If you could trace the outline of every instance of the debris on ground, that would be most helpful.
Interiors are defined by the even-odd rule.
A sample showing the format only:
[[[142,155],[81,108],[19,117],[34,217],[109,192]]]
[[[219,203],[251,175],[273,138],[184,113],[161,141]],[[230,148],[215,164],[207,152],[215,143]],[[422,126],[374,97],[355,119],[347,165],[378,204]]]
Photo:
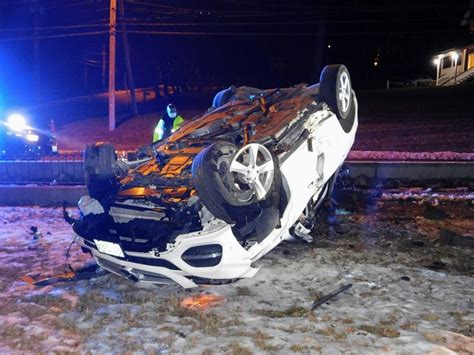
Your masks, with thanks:
[[[352,287],[352,284],[348,284],[343,286],[337,290],[330,293],[322,297],[313,303],[311,307],[311,310],[314,310],[323,304],[326,303],[333,298],[339,294],[345,291],[351,287]]]

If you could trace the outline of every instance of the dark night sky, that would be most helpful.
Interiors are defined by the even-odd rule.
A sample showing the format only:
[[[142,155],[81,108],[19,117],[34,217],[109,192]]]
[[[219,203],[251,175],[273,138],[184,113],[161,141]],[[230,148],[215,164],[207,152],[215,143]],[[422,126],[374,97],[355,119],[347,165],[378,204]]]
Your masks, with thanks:
[[[197,85],[203,88],[213,85],[243,84],[263,87],[291,85],[300,82],[316,82],[322,65],[332,63],[344,63],[349,67],[355,86],[360,88],[380,86],[387,79],[396,80],[424,74],[434,74],[430,59],[437,51],[474,42],[466,27],[461,27],[459,23],[469,5],[469,0],[457,1],[432,0],[410,1],[313,0],[277,1],[226,0],[222,1],[179,1],[125,0],[125,13],[128,26],[133,69],[137,86],[152,86],[163,79],[172,84]],[[32,100],[35,84],[33,72],[35,9],[39,9],[37,17],[39,25],[40,80],[41,98],[47,99],[85,94],[102,91],[102,49],[108,47],[107,23],[108,19],[108,0],[37,0],[37,8],[34,0],[0,0],[0,101],[25,102]],[[117,88],[124,85],[124,68],[122,56],[122,44],[119,37],[117,57]],[[378,55],[379,66],[375,68],[372,63]],[[84,33],[105,31],[93,36]],[[75,36],[47,38],[45,37],[73,35]]]

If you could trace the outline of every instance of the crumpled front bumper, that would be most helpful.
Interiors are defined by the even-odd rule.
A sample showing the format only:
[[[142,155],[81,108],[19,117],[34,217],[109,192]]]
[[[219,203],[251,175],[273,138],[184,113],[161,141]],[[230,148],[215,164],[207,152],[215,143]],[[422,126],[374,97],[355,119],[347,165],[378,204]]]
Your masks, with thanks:
[[[240,245],[233,234],[230,226],[225,223],[211,230],[195,232],[178,236],[174,244],[169,246],[168,250],[160,253],[152,252],[145,253],[131,252],[124,251],[124,258],[113,256],[99,252],[94,242],[79,235],[78,242],[80,246],[90,250],[99,265],[111,272],[134,281],[162,284],[175,282],[185,288],[189,288],[198,286],[197,280],[221,281],[252,277],[260,269],[251,267],[251,260],[248,251]],[[219,262],[213,266],[192,266],[186,259],[185,253],[190,250],[197,251],[204,249],[208,246],[215,246],[219,245],[222,249]],[[194,254],[199,258],[199,253]]]

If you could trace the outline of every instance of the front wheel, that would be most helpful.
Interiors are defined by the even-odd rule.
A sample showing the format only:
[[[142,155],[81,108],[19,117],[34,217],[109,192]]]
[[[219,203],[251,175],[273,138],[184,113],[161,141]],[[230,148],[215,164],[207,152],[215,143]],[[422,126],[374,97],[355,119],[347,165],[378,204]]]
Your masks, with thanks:
[[[218,142],[206,148],[197,155],[193,161],[192,168],[193,183],[202,202],[214,216],[229,223],[235,222],[238,217],[244,215],[250,209],[266,202],[277,201],[275,195],[281,187],[281,179],[276,161],[268,149],[258,144],[250,144],[240,149],[233,144],[226,142]]]
[[[117,157],[114,146],[110,143],[87,144],[83,154],[84,166],[84,173],[86,185],[90,196],[99,200],[104,198],[117,189],[118,185],[114,168]]]

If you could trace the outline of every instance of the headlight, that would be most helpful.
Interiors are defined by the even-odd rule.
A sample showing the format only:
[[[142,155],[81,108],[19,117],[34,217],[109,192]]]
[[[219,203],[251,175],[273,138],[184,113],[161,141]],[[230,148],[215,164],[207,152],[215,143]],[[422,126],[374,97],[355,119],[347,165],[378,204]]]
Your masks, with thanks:
[[[38,142],[39,138],[39,136],[35,134],[31,134],[31,133],[26,135],[26,139],[31,142]]]
[[[22,115],[18,114],[11,114],[7,119],[7,126],[12,130],[16,132],[20,132],[27,128],[26,120]]]

